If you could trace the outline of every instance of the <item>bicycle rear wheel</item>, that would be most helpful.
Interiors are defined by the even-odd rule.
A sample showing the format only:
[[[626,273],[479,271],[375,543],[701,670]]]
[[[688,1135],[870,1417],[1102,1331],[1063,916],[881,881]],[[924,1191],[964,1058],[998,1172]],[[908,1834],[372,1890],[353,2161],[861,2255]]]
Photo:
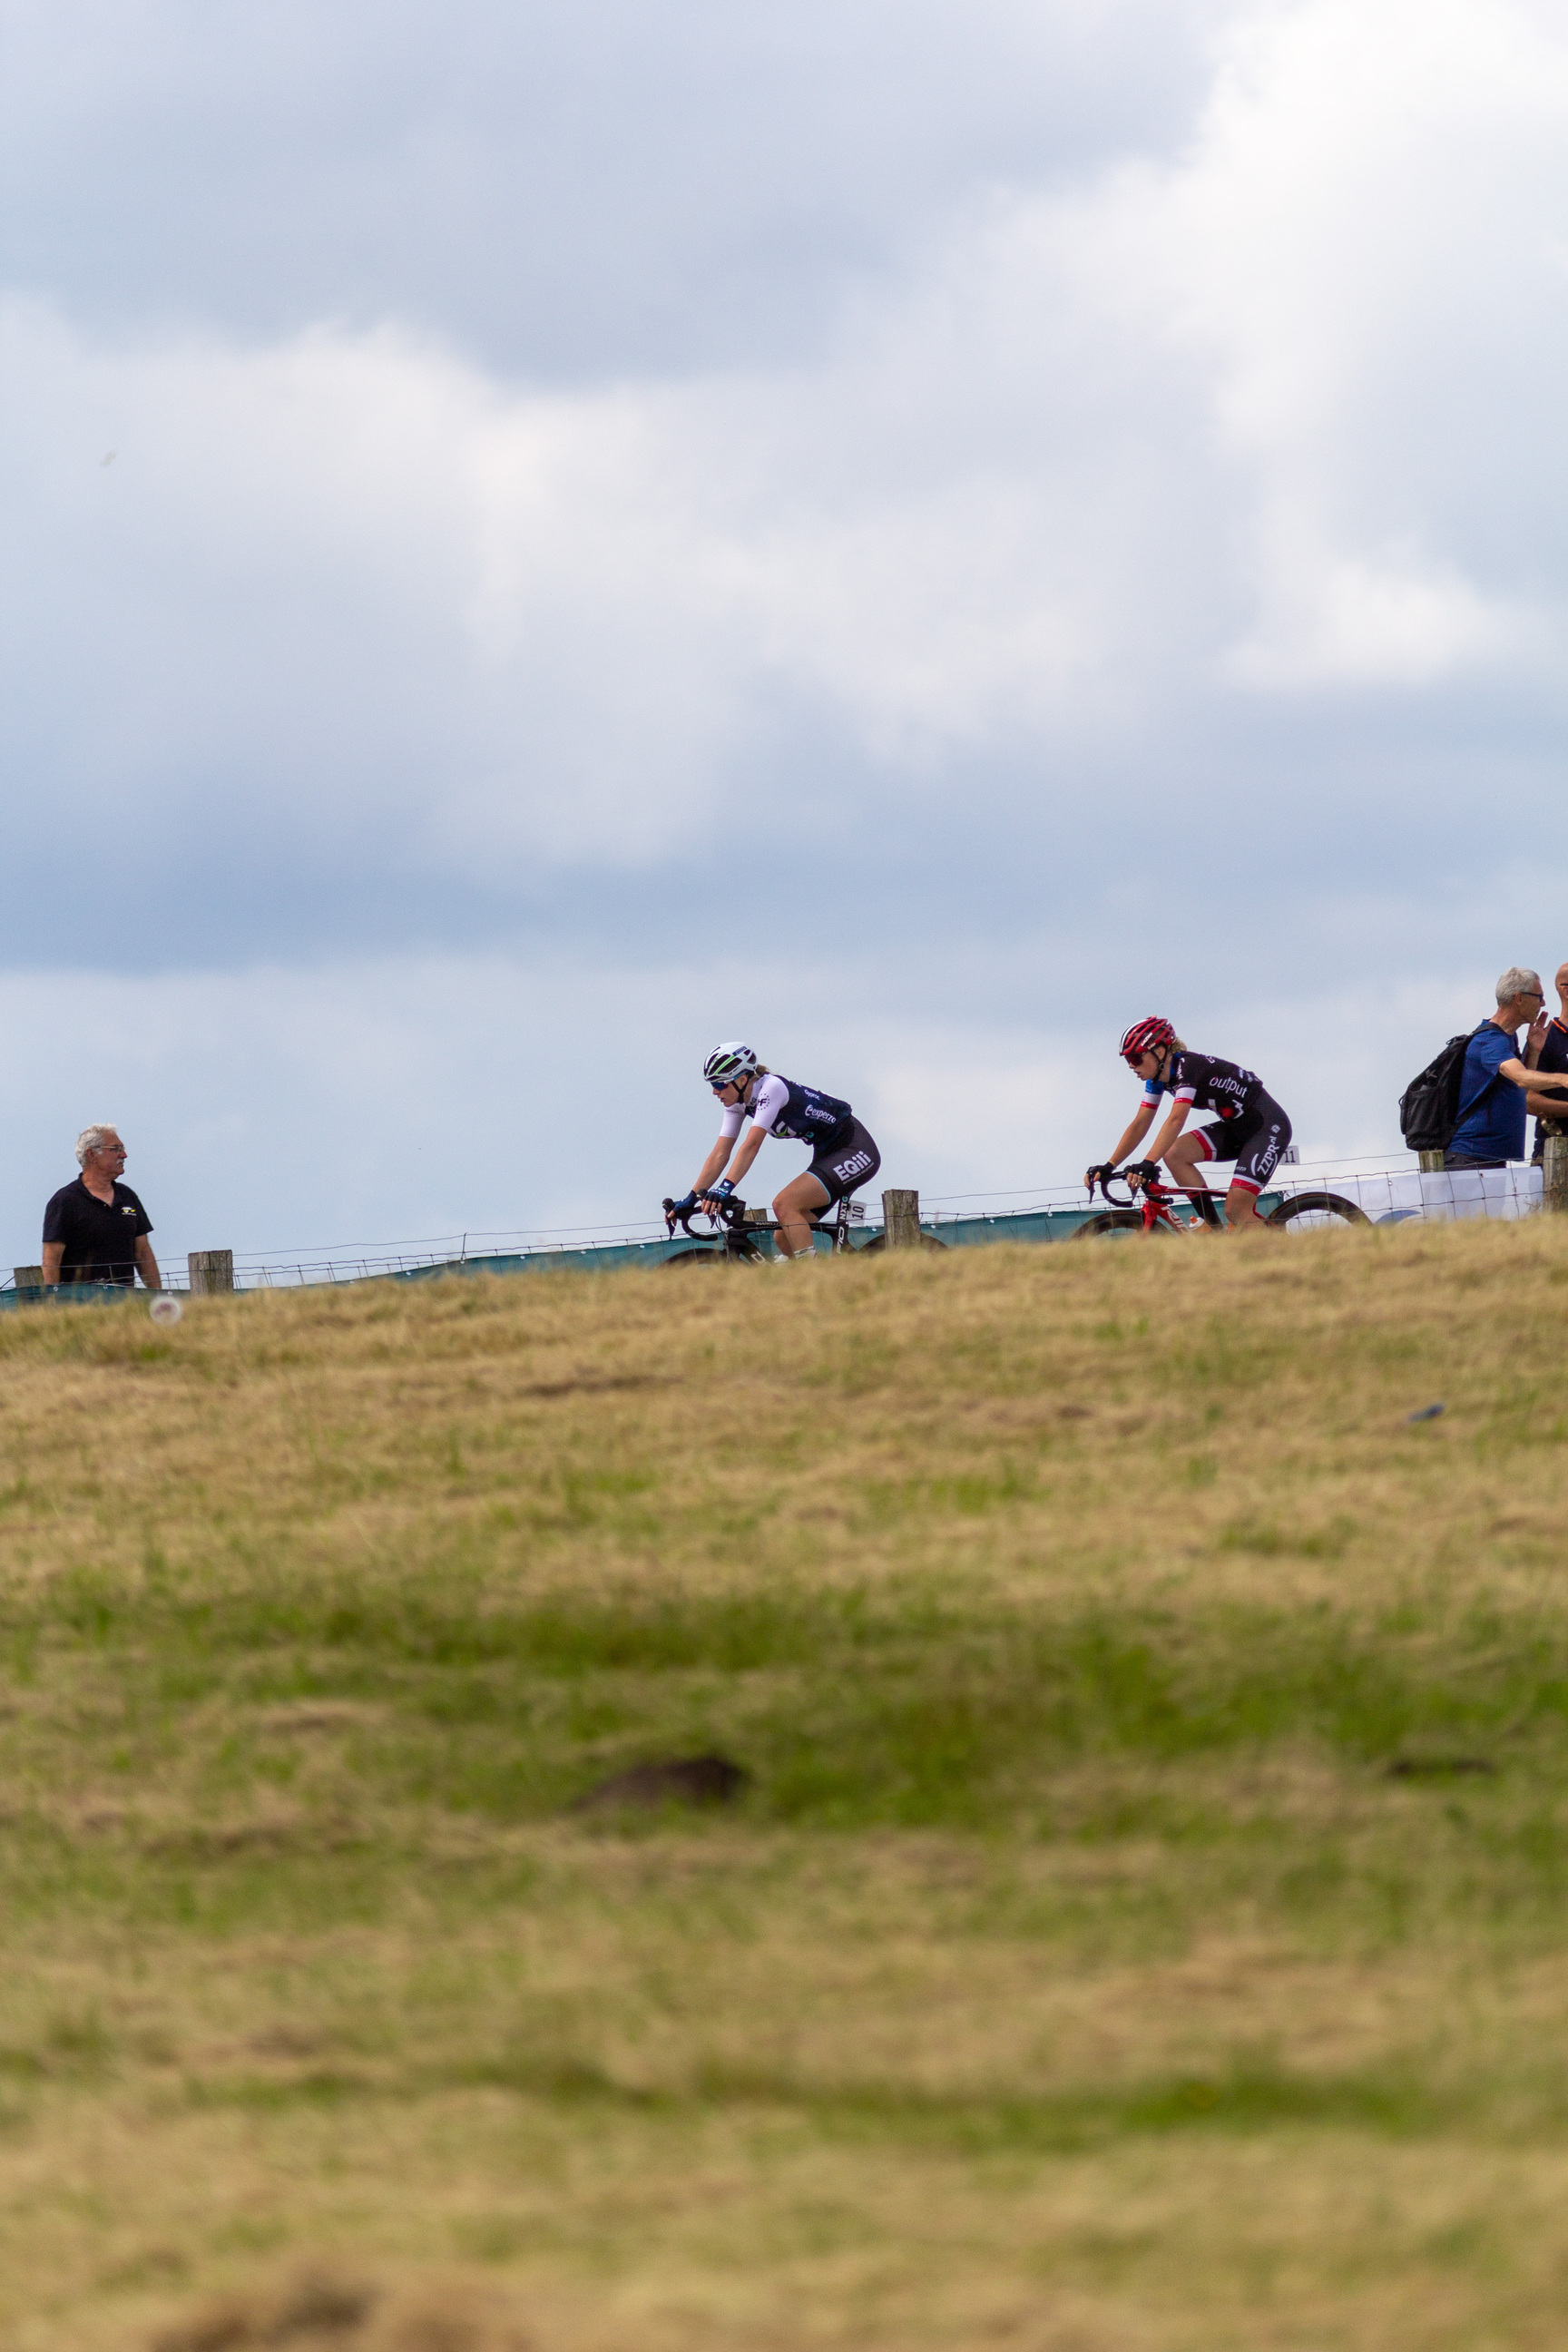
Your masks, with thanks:
[[[1337,1223],[1362,1225],[1370,1224],[1371,1220],[1356,1203],[1331,1192],[1313,1191],[1297,1193],[1280,1202],[1264,1221],[1272,1229],[1316,1230]]]

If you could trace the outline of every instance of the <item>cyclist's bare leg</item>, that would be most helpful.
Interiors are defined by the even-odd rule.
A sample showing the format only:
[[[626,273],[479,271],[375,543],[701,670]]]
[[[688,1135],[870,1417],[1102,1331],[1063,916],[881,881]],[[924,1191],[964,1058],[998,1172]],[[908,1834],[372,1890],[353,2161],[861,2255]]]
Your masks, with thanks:
[[[777,1244],[786,1257],[810,1256],[815,1249],[809,1216],[828,1204],[829,1196],[823,1184],[807,1171],[803,1171],[776,1195],[772,1205],[778,1223]]]
[[[1227,1225],[1232,1231],[1248,1227],[1258,1230],[1267,1230],[1267,1221],[1258,1215],[1257,1208],[1258,1194],[1246,1184],[1232,1184],[1226,1194],[1226,1204]]]
[[[1173,1183],[1180,1187],[1195,1189],[1204,1183],[1200,1171],[1209,1156],[1201,1131],[1190,1130],[1180,1135],[1166,1154],[1165,1164]]]

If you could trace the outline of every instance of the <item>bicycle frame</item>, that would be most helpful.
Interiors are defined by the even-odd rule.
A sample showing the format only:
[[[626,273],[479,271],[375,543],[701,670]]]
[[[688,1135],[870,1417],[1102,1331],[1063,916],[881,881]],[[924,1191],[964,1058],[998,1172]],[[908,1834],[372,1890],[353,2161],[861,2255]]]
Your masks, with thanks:
[[[1200,1225],[1211,1231],[1224,1230],[1226,1222],[1220,1202],[1207,1186],[1173,1187],[1151,1179],[1131,1180],[1113,1172],[1112,1176],[1098,1180],[1108,1207],[1121,1208],[1139,1207],[1146,1234],[1159,1227],[1184,1234]],[[1172,1213],[1172,1204],[1184,1198],[1192,1202],[1195,1215],[1186,1223]],[[1115,1202],[1110,1188],[1114,1180],[1124,1182],[1128,1197],[1121,1202]],[[1141,1199],[1134,1200],[1134,1181]],[[1094,1186],[1089,1187],[1089,1197],[1092,1203]]]
[[[700,1202],[684,1211],[668,1198],[662,1202],[668,1233],[673,1239],[678,1224],[688,1239],[700,1242],[713,1238],[726,1255],[741,1258],[757,1255],[756,1239],[764,1234],[776,1234],[781,1229],[775,1221],[763,1217],[753,1220],[748,1217],[745,1202],[735,1194],[710,1206]],[[816,1218],[808,1219],[813,1235],[827,1234],[831,1251],[836,1254],[854,1247],[849,1239],[850,1226],[865,1218],[864,1204],[846,1197],[840,1200],[831,1222]],[[710,1236],[693,1234],[689,1219],[698,1213],[709,1218]]]

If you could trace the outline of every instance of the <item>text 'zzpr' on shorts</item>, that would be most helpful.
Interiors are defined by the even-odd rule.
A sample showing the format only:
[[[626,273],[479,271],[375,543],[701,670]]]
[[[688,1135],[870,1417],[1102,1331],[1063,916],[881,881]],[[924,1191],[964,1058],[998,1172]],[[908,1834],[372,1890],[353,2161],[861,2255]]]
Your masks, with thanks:
[[[1291,1123],[1281,1108],[1265,1095],[1258,1097],[1251,1117],[1230,1121],[1218,1120],[1196,1131],[1205,1160],[1237,1162],[1231,1183],[1254,1193],[1261,1192],[1271,1179],[1292,1136]]]
[[[851,1119],[847,1132],[814,1157],[807,1171],[825,1187],[831,1205],[853,1193],[874,1177],[880,1166],[880,1150],[859,1119]]]

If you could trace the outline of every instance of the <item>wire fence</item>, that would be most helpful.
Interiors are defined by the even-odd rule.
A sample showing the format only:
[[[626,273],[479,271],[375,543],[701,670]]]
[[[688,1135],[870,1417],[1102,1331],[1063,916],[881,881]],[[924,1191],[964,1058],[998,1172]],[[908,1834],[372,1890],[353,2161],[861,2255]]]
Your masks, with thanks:
[[[432,1272],[442,1268],[479,1270],[497,1260],[575,1258],[581,1254],[639,1250],[667,1238],[662,1217],[636,1223],[544,1229],[503,1229],[433,1237],[395,1246],[340,1244],[293,1253],[236,1256],[236,1286],[270,1288]],[[1280,1172],[1269,1194],[1328,1190],[1353,1202],[1373,1223],[1447,1222],[1476,1217],[1509,1220],[1535,1212],[1542,1206],[1542,1177],[1541,1166],[1517,1162],[1499,1171],[1423,1172],[1410,1158],[1372,1154],[1297,1163]],[[994,1222],[1088,1211],[1083,1187],[1059,1186],[921,1197],[921,1223],[938,1229],[980,1217]],[[868,1236],[881,1230],[880,1202],[868,1202],[863,1228]],[[1227,1180],[1222,1166],[1213,1188],[1223,1192]]]
[[[235,1288],[248,1291],[426,1277],[444,1272],[510,1271],[527,1265],[633,1262],[668,1241],[662,1215],[635,1222],[568,1227],[474,1230],[392,1243],[340,1242],[234,1255]],[[1325,1190],[1352,1202],[1374,1223],[1519,1219],[1542,1207],[1542,1169],[1521,1161],[1498,1170],[1423,1171],[1411,1156],[1369,1154],[1294,1163],[1280,1170],[1265,1198]],[[1037,1221],[1052,1220],[1048,1232],[1064,1231],[1089,1211],[1083,1186],[1079,1184],[921,1197],[921,1223],[937,1231],[984,1224],[991,1238],[1005,1239],[1015,1222],[1021,1238],[1047,1238]],[[171,1250],[163,1270],[167,1289],[187,1290],[186,1253]],[[882,1227],[879,1198],[868,1202],[862,1231],[868,1239]],[[1228,1179],[1223,1164],[1213,1170],[1213,1189],[1223,1193]],[[15,1276],[0,1282],[0,1292],[16,1288]]]
[[[626,1230],[607,1225],[542,1232],[528,1229],[433,1237],[400,1244],[336,1244],[278,1252],[234,1255],[234,1275],[236,1289],[277,1289],[457,1271],[476,1271],[524,1259],[570,1258],[584,1252],[640,1248],[665,1238],[663,1219]],[[166,1288],[184,1290],[187,1285],[184,1254],[170,1253],[170,1264],[163,1268]]]
[[[1353,1202],[1376,1224],[1398,1223],[1410,1220],[1441,1223],[1474,1220],[1511,1221],[1540,1212],[1543,1205],[1544,1171],[1541,1163],[1513,1162],[1498,1169],[1424,1171],[1405,1160],[1364,1165],[1342,1162],[1302,1166],[1289,1190],[1326,1189]]]
[[[1541,1163],[1511,1162],[1500,1170],[1423,1171],[1413,1155],[1364,1154],[1313,1160],[1292,1160],[1279,1170],[1265,1196],[1270,1200],[1306,1192],[1329,1191],[1352,1202],[1373,1223],[1400,1223],[1411,1218],[1449,1223],[1475,1217],[1509,1221],[1538,1211],[1543,1203],[1543,1172]],[[1047,1190],[1016,1190],[1006,1192],[921,1197],[921,1221],[936,1223],[979,1214],[1027,1216],[1084,1207],[1082,1186]],[[1223,1194],[1229,1181],[1228,1171],[1221,1162],[1205,1172],[1214,1192]],[[1010,1205],[1003,1211],[991,1204],[1003,1202]]]

